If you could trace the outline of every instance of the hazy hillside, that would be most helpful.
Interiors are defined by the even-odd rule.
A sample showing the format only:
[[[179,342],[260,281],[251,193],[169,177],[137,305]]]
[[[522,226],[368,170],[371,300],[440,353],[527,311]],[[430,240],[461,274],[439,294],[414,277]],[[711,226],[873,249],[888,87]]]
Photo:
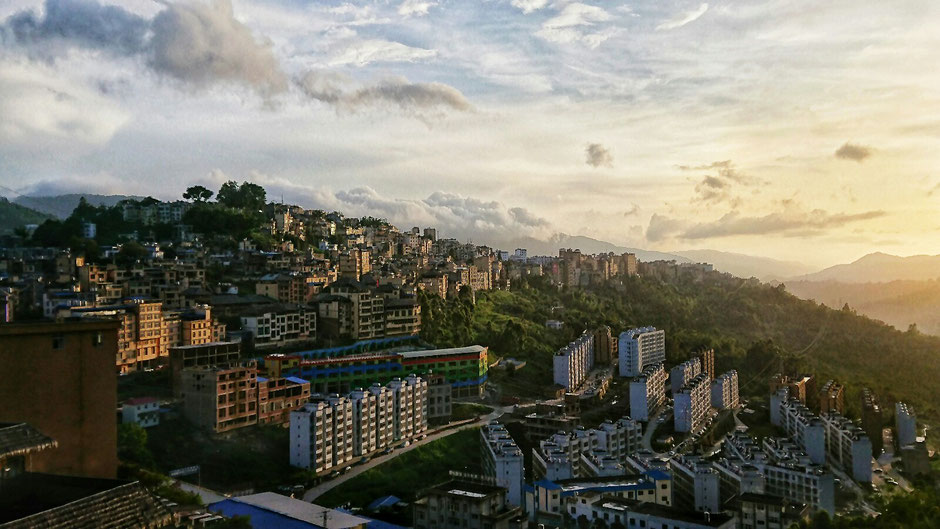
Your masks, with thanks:
[[[125,199],[133,199],[138,200],[145,197],[119,195],[71,194],[52,196],[18,196],[12,202],[61,219],[67,218],[79,203],[83,196],[89,204],[95,206],[112,206]]]
[[[895,281],[884,283],[844,283],[833,281],[816,282],[804,281],[789,281],[785,283],[787,290],[800,298],[813,300],[834,308],[841,308],[847,303],[851,308],[862,314],[885,322],[901,330],[906,330],[911,323],[915,323],[921,332],[940,335],[940,280],[929,281]]]
[[[704,249],[702,250],[690,250],[674,252],[679,255],[698,262],[706,262],[711,264],[718,270],[743,278],[756,277],[763,280],[768,280],[794,276],[809,273],[816,268],[797,262],[784,261],[729,252]]]
[[[851,263],[833,266],[818,272],[791,278],[791,280],[802,281],[838,281],[848,283],[885,282],[900,280],[924,280],[940,278],[940,255],[923,255],[903,257],[886,254],[878,252],[867,255]]]
[[[690,259],[675,254],[625,247],[584,236],[574,236],[558,232],[546,241],[530,237],[524,237],[503,241],[494,241],[490,243],[502,249],[510,251],[516,248],[526,248],[529,256],[544,255],[557,256],[560,248],[580,249],[583,253],[590,254],[613,252],[618,254],[627,253],[634,253],[640,261],[673,260],[680,262],[690,262]]]
[[[17,228],[29,224],[40,224],[51,216],[18,204],[13,203],[4,198],[0,197],[0,233],[6,233],[11,232]]]

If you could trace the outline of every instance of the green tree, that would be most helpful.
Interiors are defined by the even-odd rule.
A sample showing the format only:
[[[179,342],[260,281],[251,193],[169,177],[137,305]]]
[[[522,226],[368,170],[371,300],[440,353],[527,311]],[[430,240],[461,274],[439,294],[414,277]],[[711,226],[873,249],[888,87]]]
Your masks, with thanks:
[[[239,185],[236,181],[227,181],[221,187],[217,195],[217,200],[221,203],[232,208],[253,211],[258,211],[264,208],[266,201],[266,192],[263,187],[253,183],[245,182]]]
[[[126,463],[134,464],[144,468],[153,468],[154,464],[153,457],[147,445],[147,434],[146,430],[136,423],[123,423],[118,426],[117,445],[118,443],[118,456],[120,460]]]
[[[200,185],[188,187],[182,195],[184,199],[193,201],[194,202],[206,202],[215,194],[210,190]]]
[[[125,265],[134,263],[135,262],[146,257],[148,253],[147,249],[140,244],[134,241],[130,241],[123,244],[116,257],[118,262]]]

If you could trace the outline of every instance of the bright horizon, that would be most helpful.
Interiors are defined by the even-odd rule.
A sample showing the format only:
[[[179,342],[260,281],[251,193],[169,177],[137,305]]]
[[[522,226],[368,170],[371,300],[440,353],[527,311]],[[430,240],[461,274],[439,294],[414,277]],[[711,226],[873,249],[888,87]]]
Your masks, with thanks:
[[[358,215],[385,217],[398,226],[437,226],[447,235],[497,243],[527,236],[545,240],[557,233],[586,236],[620,245],[667,252],[703,248],[805,263],[816,268],[850,262],[873,251],[903,255],[940,254],[940,135],[939,4],[927,0],[867,5],[842,0],[809,6],[786,0],[760,2],[584,2],[513,0],[478,3],[425,0],[302,3],[285,0],[156,3],[142,0],[101,4],[78,0],[12,0],[0,8],[0,192],[4,195],[82,192],[179,198],[187,186],[199,183],[216,191],[224,180],[252,181],[265,186],[271,199]]]

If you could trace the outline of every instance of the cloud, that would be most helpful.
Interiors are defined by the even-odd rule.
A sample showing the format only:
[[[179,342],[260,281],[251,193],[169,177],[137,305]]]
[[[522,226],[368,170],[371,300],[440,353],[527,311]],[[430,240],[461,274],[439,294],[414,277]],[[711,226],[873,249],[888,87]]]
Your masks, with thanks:
[[[759,235],[810,236],[817,235],[829,229],[843,226],[850,223],[878,218],[887,214],[883,211],[878,210],[852,214],[840,213],[831,214],[820,208],[808,212],[794,211],[777,212],[757,217],[742,216],[737,212],[733,211],[714,221],[698,223],[656,215],[652,216],[647,232],[647,240],[658,241],[672,237],[691,240],[716,238],[734,236]]]
[[[3,42],[10,42],[52,59],[64,55],[72,48],[100,50],[123,56],[142,56],[155,72],[197,87],[203,87],[218,82],[236,83],[252,88],[266,97],[287,90],[287,79],[273,53],[269,43],[256,40],[250,29],[235,18],[230,0],[213,0],[210,5],[199,2],[181,3],[164,3],[165,7],[151,21],[116,6],[103,6],[93,1],[77,0],[46,0],[42,19],[30,10],[14,14],[0,29]]]
[[[438,2],[423,0],[405,0],[398,6],[398,14],[406,17],[415,16],[424,16],[428,14],[430,8],[436,6]]]
[[[641,209],[639,205],[635,203],[632,203],[630,209],[624,212],[623,216],[628,217],[633,216],[639,214],[640,210]]]
[[[600,7],[575,2],[567,5],[554,17],[545,21],[536,35],[550,42],[563,43],[580,42],[593,49],[600,45],[612,35],[612,30],[607,29],[598,31],[592,29],[599,23],[609,21],[612,17],[607,11]]]
[[[348,46],[338,55],[329,61],[329,66],[334,66],[350,64],[361,67],[376,62],[415,62],[436,57],[438,51],[407,46],[401,43],[377,39],[368,39],[356,42]]]
[[[424,118],[451,110],[466,112],[474,110],[472,106],[460,91],[453,87],[440,83],[413,83],[402,77],[390,77],[371,84],[359,85],[351,78],[334,72],[318,70],[308,72],[298,80],[298,85],[307,97],[333,105],[339,110],[355,112],[368,108],[396,108],[406,114]]]
[[[521,10],[525,15],[544,8],[548,4],[548,0],[511,0],[511,5]]]
[[[521,207],[514,207],[509,209],[509,213],[515,221],[522,225],[535,227],[546,226],[549,224],[547,220],[533,214],[526,209]]]
[[[682,14],[676,18],[662,23],[656,27],[656,31],[671,30],[684,26],[696,20],[706,13],[709,7],[708,3],[701,3],[699,7],[692,11]]]
[[[170,4],[153,19],[152,62],[154,70],[196,85],[202,86],[218,81],[238,82],[251,87],[266,95],[284,92],[287,88],[287,79],[272,51],[269,43],[258,42],[248,27],[235,19],[230,0],[214,0],[212,4],[190,3],[186,4],[178,3]]]
[[[871,155],[872,151],[871,147],[846,142],[840,148],[835,151],[834,156],[841,159],[852,160],[860,163]]]
[[[751,186],[762,182],[759,179],[740,172],[731,160],[724,160],[701,165],[678,165],[679,170],[691,172],[714,171],[714,174],[707,174],[696,184],[694,189],[697,194],[694,200],[714,204],[725,202],[733,208],[739,207],[741,200],[733,195],[734,189],[739,186]]]
[[[587,145],[585,150],[586,154],[586,163],[596,168],[601,166],[608,167],[612,167],[613,163],[613,159],[612,155],[608,149],[602,145],[597,143],[592,143]]]

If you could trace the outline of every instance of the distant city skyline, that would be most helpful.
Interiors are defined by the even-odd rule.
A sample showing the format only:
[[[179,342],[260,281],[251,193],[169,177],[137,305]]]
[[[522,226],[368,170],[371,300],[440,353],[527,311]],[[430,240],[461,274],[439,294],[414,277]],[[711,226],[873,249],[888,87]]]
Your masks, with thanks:
[[[13,0],[0,7],[0,195],[81,192],[179,197],[188,185],[201,184],[215,190],[227,179],[263,184],[272,199],[356,215],[382,216],[399,226],[436,226],[445,234],[475,240],[548,239],[555,234],[583,235],[625,246],[664,251],[706,248],[827,266],[879,251],[900,255],[940,253],[940,148],[940,96],[940,72],[935,68],[940,4],[926,0],[892,3],[829,2],[810,6],[785,0],[756,3],[680,1],[615,3],[526,0],[475,2],[421,0],[357,3],[304,3],[275,0],[159,3],[139,0],[101,4],[83,0]]]

